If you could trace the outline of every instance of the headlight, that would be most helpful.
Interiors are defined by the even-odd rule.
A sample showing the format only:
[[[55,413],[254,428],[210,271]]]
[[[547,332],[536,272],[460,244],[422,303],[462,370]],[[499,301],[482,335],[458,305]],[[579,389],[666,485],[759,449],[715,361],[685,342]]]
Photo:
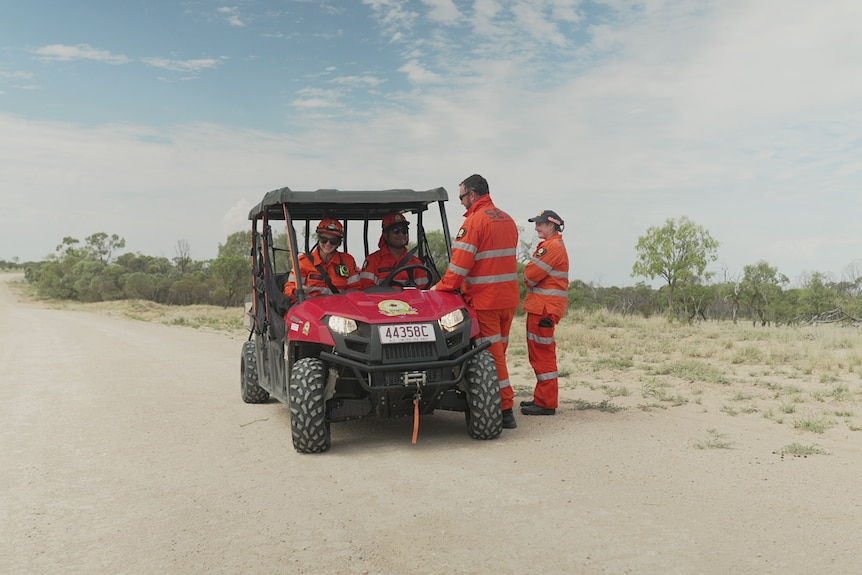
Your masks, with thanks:
[[[341,335],[346,335],[357,331],[357,325],[355,320],[341,317],[339,316],[330,316],[328,319],[328,326],[332,331]]]
[[[442,329],[447,332],[452,332],[465,321],[465,315],[462,309],[458,309],[447,314],[440,319],[439,323]]]

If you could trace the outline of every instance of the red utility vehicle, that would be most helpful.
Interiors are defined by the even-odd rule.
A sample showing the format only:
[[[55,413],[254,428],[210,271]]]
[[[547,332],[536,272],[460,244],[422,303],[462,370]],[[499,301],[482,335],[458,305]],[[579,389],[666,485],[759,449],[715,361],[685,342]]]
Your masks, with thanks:
[[[251,233],[252,293],[247,297],[245,323],[250,338],[243,346],[241,361],[241,395],[246,403],[264,403],[272,396],[289,406],[294,449],[303,453],[325,452],[331,447],[330,423],[366,417],[424,416],[438,410],[464,411],[469,435],[477,439],[492,439],[501,435],[502,419],[498,377],[487,343],[477,346],[478,327],[475,316],[460,294],[418,289],[412,281],[398,282],[392,279],[404,269],[409,277],[421,267],[431,279],[428,288],[441,278],[422,223],[430,208],[437,206],[447,253],[435,255],[449,260],[451,243],[445,208],[448,195],[443,187],[420,192],[409,189],[370,191],[315,190],[302,192],[284,188],[270,192],[250,211]],[[410,250],[424,263],[396,268],[381,286],[310,298],[303,294],[300,277],[295,303],[283,296],[283,286],[291,268],[298,269],[298,254],[311,251],[316,222],[330,217],[341,221],[345,229],[345,247],[360,265],[369,250],[369,238],[375,250],[384,216],[398,211],[414,222],[410,230],[415,246]],[[273,226],[285,226],[288,247],[277,247],[273,240]],[[351,249],[350,239],[364,237],[362,250]]]

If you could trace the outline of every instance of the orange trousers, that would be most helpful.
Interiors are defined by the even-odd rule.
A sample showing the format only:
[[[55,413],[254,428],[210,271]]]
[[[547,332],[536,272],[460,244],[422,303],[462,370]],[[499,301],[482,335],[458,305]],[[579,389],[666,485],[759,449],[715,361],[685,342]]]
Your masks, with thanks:
[[[551,314],[538,315],[528,313],[526,325],[528,356],[536,377],[536,384],[533,397],[535,404],[541,407],[554,409],[558,408],[558,369],[554,334],[556,325],[560,318]]]
[[[496,365],[499,381],[502,406],[503,410],[512,409],[514,405],[514,392],[511,386],[506,361],[506,352],[508,345],[510,331],[516,308],[509,309],[476,310],[480,331],[480,336],[477,341],[481,343],[488,341],[492,342],[489,350],[493,357]]]

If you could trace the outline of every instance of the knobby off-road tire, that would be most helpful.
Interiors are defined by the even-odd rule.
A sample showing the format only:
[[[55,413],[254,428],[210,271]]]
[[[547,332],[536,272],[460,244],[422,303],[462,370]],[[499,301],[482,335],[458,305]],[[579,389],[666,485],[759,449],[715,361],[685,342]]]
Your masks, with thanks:
[[[294,448],[301,453],[319,453],[327,451],[331,446],[330,424],[326,419],[324,394],[325,384],[325,371],[323,362],[313,358],[305,358],[296,362],[291,369],[289,385],[289,408],[291,415],[292,436]]]
[[[483,350],[467,362],[466,373],[468,408],[466,415],[468,432],[472,438],[486,440],[498,437],[502,431],[502,413],[499,381],[493,356],[488,350]]]
[[[258,385],[258,380],[256,350],[255,341],[248,341],[243,344],[241,362],[241,394],[242,398],[245,403],[258,404],[269,401],[270,393]]]

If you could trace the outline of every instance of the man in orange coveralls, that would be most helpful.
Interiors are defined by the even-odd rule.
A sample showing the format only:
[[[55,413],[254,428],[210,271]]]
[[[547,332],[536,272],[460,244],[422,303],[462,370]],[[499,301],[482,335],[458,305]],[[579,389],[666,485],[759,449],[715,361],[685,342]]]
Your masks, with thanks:
[[[412,256],[402,263],[401,262],[407,252],[407,246],[409,239],[409,223],[402,213],[397,212],[387,215],[382,221],[382,232],[378,245],[380,249],[367,257],[360,273],[360,289],[365,289],[382,283],[399,264],[403,266],[423,263],[418,257]],[[428,287],[429,279],[426,270],[414,268],[411,272],[416,286],[421,289]],[[408,271],[398,273],[393,280],[403,283],[409,280]]]
[[[490,196],[488,183],[481,175],[473,174],[460,184],[459,199],[466,209],[465,220],[456,236],[449,266],[443,278],[432,289],[443,291],[454,291],[460,288],[465,299],[477,313],[480,330],[479,342],[491,341],[490,351],[494,358],[499,378],[504,428],[511,429],[518,427],[513,413],[514,393],[510,384],[506,361],[506,353],[512,321],[520,300],[516,256],[519,235],[516,224],[510,216],[495,206]]]
[[[311,297],[336,293],[359,288],[359,277],[354,258],[349,253],[336,251],[343,241],[344,228],[337,219],[323,219],[316,228],[317,246],[311,250],[311,258],[306,254],[299,254],[299,266],[305,292]],[[296,297],[296,276],[292,270],[283,290],[287,297],[292,298]]]
[[[568,279],[569,261],[567,252],[560,232],[564,229],[564,222],[557,213],[551,210],[544,210],[537,216],[527,221],[533,222],[540,241],[525,269],[524,278],[527,289],[524,310],[527,314],[526,326],[528,355],[537,380],[532,401],[521,401],[521,412],[525,415],[553,415],[558,405],[558,371],[554,333],[555,326],[566,313],[568,306]]]

